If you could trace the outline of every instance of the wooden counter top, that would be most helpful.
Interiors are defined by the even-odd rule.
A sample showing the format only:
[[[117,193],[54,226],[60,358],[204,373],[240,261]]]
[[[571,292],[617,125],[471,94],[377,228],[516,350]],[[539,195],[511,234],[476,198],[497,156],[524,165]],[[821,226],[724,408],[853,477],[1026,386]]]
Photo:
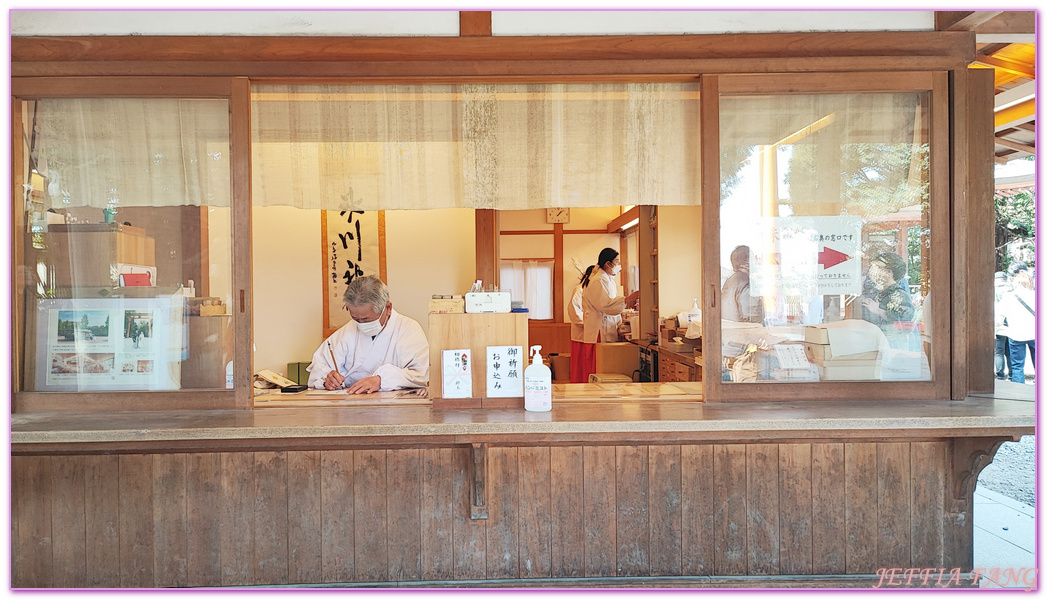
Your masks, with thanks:
[[[189,411],[132,411],[97,413],[28,413],[11,415],[11,453],[129,450],[141,447],[190,447],[257,446],[272,449],[313,444],[383,443],[458,444],[480,441],[548,441],[565,443],[590,440],[655,441],[845,438],[849,439],[924,438],[1033,434],[1036,412],[1032,387],[1002,382],[996,394],[957,401],[888,401],[872,402],[840,401],[713,404],[694,402],[607,401],[557,402],[550,413],[532,413],[519,409],[458,409],[436,410],[427,405],[295,407],[247,410]],[[687,384],[675,384],[683,395]]]

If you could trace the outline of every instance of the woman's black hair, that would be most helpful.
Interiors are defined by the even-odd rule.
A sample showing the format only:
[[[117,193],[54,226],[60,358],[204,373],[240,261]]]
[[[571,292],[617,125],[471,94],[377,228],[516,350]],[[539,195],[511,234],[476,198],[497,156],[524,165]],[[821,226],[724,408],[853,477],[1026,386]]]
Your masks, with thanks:
[[[606,263],[611,262],[617,257],[619,256],[619,252],[611,248],[607,247],[602,250],[599,254],[597,266],[602,269]]]
[[[583,275],[581,279],[581,284],[584,289],[589,283],[592,272],[597,268],[596,265],[590,265],[586,270]]]

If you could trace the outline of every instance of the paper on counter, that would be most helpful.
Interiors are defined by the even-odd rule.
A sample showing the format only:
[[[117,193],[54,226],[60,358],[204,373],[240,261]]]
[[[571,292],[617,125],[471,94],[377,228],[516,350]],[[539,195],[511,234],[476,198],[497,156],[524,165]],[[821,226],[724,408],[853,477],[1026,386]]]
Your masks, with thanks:
[[[471,349],[453,349],[451,350],[443,350],[442,376],[443,398],[472,398],[472,362]]]

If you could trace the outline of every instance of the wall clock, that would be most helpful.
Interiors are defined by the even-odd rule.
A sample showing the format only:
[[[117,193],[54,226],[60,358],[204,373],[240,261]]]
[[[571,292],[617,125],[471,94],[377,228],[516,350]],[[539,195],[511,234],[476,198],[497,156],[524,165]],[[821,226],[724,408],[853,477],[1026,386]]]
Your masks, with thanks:
[[[547,208],[547,223],[568,223],[570,219],[570,208]]]

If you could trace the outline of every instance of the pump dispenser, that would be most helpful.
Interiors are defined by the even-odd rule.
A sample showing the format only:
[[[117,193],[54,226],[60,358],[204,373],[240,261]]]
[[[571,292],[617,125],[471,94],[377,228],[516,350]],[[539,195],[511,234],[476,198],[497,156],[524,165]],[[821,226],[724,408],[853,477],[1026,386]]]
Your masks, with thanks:
[[[524,399],[525,409],[529,411],[543,412],[551,410],[551,369],[544,364],[540,353],[541,345],[535,345],[530,347],[533,362],[524,370]]]

